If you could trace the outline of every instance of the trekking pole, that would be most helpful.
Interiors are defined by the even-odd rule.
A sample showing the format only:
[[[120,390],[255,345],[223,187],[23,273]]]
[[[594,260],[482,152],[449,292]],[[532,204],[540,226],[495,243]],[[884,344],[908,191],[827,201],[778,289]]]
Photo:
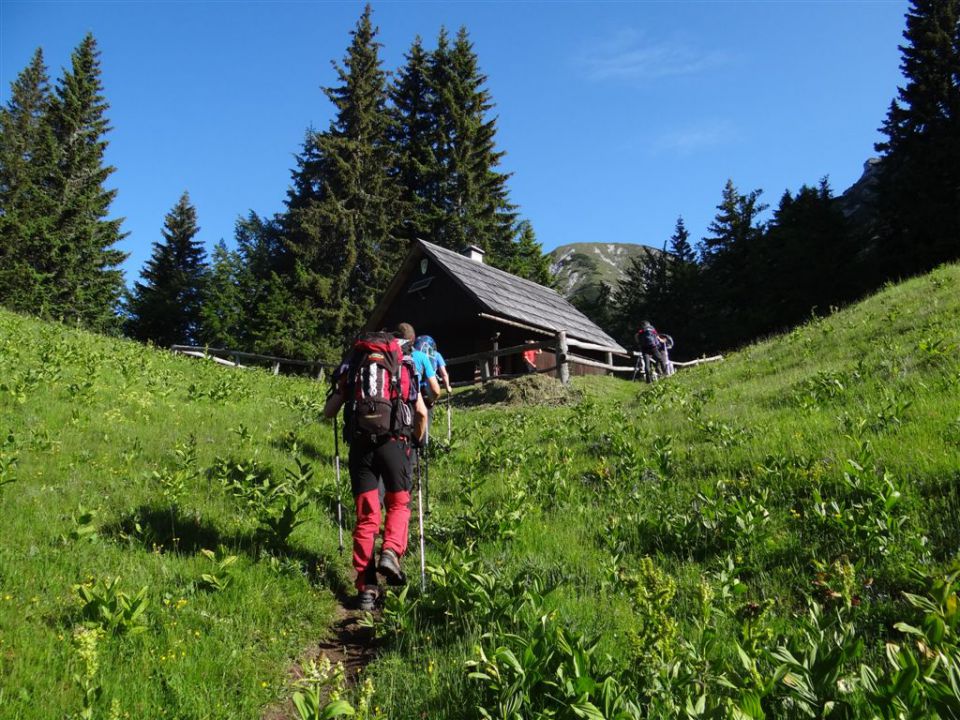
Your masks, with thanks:
[[[447,409],[447,441],[448,445],[450,444],[452,435],[452,421],[451,417],[452,409],[452,398],[448,392]]]
[[[430,511],[429,498],[429,452],[430,430],[430,423],[428,422],[426,427],[423,450],[424,466],[423,474],[424,484],[424,490],[426,506],[425,510],[425,514],[429,515]]]
[[[343,537],[342,503],[341,499],[340,480],[339,432],[338,429],[337,415],[334,415],[335,456],[334,460],[337,502],[338,536],[338,545],[339,553],[342,557],[344,548]]]
[[[420,459],[420,454],[418,449],[416,459],[417,474],[418,510],[419,542],[420,551],[421,587],[421,592],[425,592],[425,553],[423,500],[421,480]]]

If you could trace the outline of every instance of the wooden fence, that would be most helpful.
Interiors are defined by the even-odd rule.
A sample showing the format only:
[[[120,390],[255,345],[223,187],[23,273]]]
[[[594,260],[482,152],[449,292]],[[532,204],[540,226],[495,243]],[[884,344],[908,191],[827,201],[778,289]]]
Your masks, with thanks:
[[[633,351],[628,354],[614,353],[604,346],[568,339],[565,332],[560,332],[553,339],[502,348],[495,343],[492,350],[446,359],[447,367],[472,363],[479,367],[481,383],[496,378],[516,378],[519,374],[500,374],[498,368],[498,358],[522,353],[531,350],[546,350],[555,354],[556,363],[550,367],[537,369],[535,373],[542,374],[557,371],[561,383],[568,384],[570,377],[570,362],[614,373],[636,373],[636,360],[641,353]],[[170,351],[195,357],[207,358],[220,364],[243,368],[241,361],[271,366],[274,375],[279,374],[281,366],[307,368],[310,375],[322,380],[325,364],[317,361],[306,361],[218,348],[178,345],[172,345]],[[688,367],[724,359],[721,355],[684,362],[673,362],[674,367]],[[605,353],[605,362],[585,357],[571,352],[571,348]],[[475,384],[475,379],[453,383],[457,387]],[[614,357],[621,360],[626,359],[633,361],[631,365],[615,364]]]
[[[169,349],[173,352],[195,357],[208,358],[217,363],[230,366],[243,368],[241,361],[266,365],[272,368],[273,374],[278,375],[282,366],[288,366],[306,368],[311,376],[321,380],[325,364],[317,361],[308,361],[251,353],[220,348],[214,348],[180,345],[174,345]]]
[[[545,350],[555,353],[556,364],[547,368],[537,369],[537,374],[558,371],[559,379],[565,384],[569,383],[570,373],[569,364],[574,363],[604,370],[612,374],[619,373],[634,373],[639,352],[633,351],[626,355],[612,352],[607,347],[566,338],[566,332],[559,332],[554,339],[503,348],[495,346],[492,350],[460,356],[446,360],[446,365],[451,366],[472,363],[479,366],[481,383],[497,377],[504,378],[518,377],[516,374],[500,374],[497,370],[497,358],[518,354],[531,350]],[[688,367],[724,359],[721,354],[707,358],[701,358],[687,362],[672,362],[675,367]],[[571,348],[605,353],[605,362],[585,357],[571,352]],[[615,364],[614,359],[632,359],[633,365]],[[453,383],[458,386],[471,385],[476,381],[471,380]]]

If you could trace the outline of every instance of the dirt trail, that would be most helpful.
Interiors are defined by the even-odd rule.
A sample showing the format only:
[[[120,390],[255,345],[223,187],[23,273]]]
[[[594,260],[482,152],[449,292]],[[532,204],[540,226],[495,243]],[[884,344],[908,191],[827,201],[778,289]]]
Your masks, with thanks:
[[[338,592],[337,603],[329,637],[307,647],[302,652],[300,658],[289,670],[288,679],[291,683],[303,677],[302,666],[310,660],[317,660],[324,655],[333,665],[342,664],[347,687],[352,688],[357,684],[360,674],[366,666],[374,660],[378,654],[379,644],[374,635],[374,629],[360,626],[364,613],[354,609],[355,597]],[[298,716],[291,700],[288,699],[265,709],[261,716],[261,720],[296,720]]]

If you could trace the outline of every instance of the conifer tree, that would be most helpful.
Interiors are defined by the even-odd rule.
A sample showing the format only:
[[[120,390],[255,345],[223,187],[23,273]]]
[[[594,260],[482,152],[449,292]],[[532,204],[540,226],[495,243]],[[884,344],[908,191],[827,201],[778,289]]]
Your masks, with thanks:
[[[53,231],[54,273],[49,314],[80,322],[97,329],[109,329],[117,324],[116,309],[123,286],[122,272],[117,268],[127,255],[113,247],[126,235],[120,231],[122,218],[108,219],[109,207],[117,191],[105,189],[104,184],[116,168],[103,164],[107,143],[103,138],[110,129],[105,113],[109,106],[102,94],[99,52],[93,35],[89,33],[71,55],[71,67],[58,82],[50,111],[51,123],[57,146],[57,171],[52,183],[52,193],[57,209]]]
[[[438,244],[459,251],[469,244],[477,245],[487,252],[486,261],[496,267],[532,273],[531,279],[541,273],[542,269],[523,260],[537,245],[529,233],[524,239],[521,234],[530,226],[518,222],[516,206],[510,201],[507,185],[510,174],[498,170],[504,152],[496,149],[496,118],[490,115],[494,106],[466,28],[461,27],[451,46],[445,30],[441,30],[436,50],[431,54],[430,75],[434,104],[432,112],[437,130],[437,138],[434,146],[440,168],[433,209],[433,236]]]
[[[52,229],[56,208],[50,193],[50,184],[56,169],[56,147],[48,117],[52,96],[42,50],[37,48],[30,63],[11,84],[11,96],[6,107],[0,110],[0,303],[20,311],[43,314],[46,297],[50,294],[55,272]]]
[[[763,228],[757,217],[768,207],[759,202],[760,189],[741,195],[731,180],[727,180],[717,214],[707,230],[712,234],[701,239],[700,252],[703,269],[703,318],[707,341],[713,349],[727,348],[753,336],[759,321],[756,314],[763,311],[757,307],[758,291],[764,269],[760,253]]]
[[[184,192],[178,202],[165,218],[161,242],[153,243],[153,253],[142,271],[143,282],[136,283],[128,305],[127,334],[142,341],[150,341],[165,348],[174,344],[191,344],[197,340],[201,324],[201,313],[206,267],[205,251],[201,242],[194,239],[198,232],[196,210],[190,202],[188,193]]]
[[[396,232],[409,244],[419,238],[436,242],[434,230],[443,211],[438,207],[440,170],[434,144],[438,140],[429,70],[430,54],[423,49],[422,39],[417,36],[406,56],[406,65],[398,72],[396,81],[389,92],[392,103],[390,111],[393,121],[388,130],[389,141],[397,154],[396,177],[399,185],[403,221]]]
[[[620,334],[620,321],[613,303],[613,291],[610,285],[602,281],[597,285],[590,286],[585,292],[579,292],[570,298],[570,303],[599,327],[616,339]]]
[[[666,273],[665,260],[661,254],[654,253],[645,248],[644,253],[631,258],[624,277],[610,297],[613,308],[611,314],[611,326],[613,336],[628,348],[635,345],[635,333],[641,322],[647,320],[658,325],[662,309],[663,293],[666,282]]]
[[[294,186],[288,196],[285,236],[294,260],[293,270],[294,286],[302,304],[290,310],[300,354],[315,357],[336,358],[344,341],[360,328],[395,271],[404,247],[397,234],[397,225],[401,220],[398,206],[399,194],[392,169],[396,162],[387,138],[391,121],[386,108],[386,76],[379,57],[379,45],[368,4],[351,36],[352,40],[342,66],[336,65],[340,85],[324,90],[337,112],[328,130],[322,133],[310,131],[294,172]]]
[[[250,211],[247,217],[237,222],[236,233],[237,248],[242,261],[241,286],[246,308],[244,316],[245,331],[242,335],[245,348],[252,352],[298,358],[302,353],[296,338],[305,337],[312,331],[311,313],[297,311],[300,306],[290,285],[286,280],[290,275],[293,259],[284,241],[282,217],[263,218]]]
[[[208,347],[247,350],[244,334],[246,316],[248,308],[245,299],[245,267],[239,252],[229,249],[222,239],[214,247],[206,276],[200,314],[199,341]]]
[[[687,230],[682,216],[679,216],[676,222],[675,230],[670,239],[669,251],[674,261],[682,265],[688,266],[696,263],[696,253],[689,240],[690,236],[689,231]]]
[[[518,224],[517,238],[510,249],[510,253],[501,263],[501,268],[513,274],[545,286],[550,286],[553,280],[548,259],[543,253],[542,246],[537,240],[532,224],[529,220],[523,220]]]
[[[789,191],[782,196],[766,234],[764,285],[759,304],[766,312],[764,331],[780,330],[798,323],[810,315],[811,311],[827,312],[830,306],[852,298],[858,286],[851,274],[856,252],[845,216],[834,200],[828,180],[824,177],[817,187],[803,186],[794,197]]]
[[[701,304],[699,292],[700,280],[700,270],[696,260],[696,253],[689,240],[689,234],[682,217],[678,217],[674,232],[669,241],[669,251],[664,253],[666,264],[666,288],[663,294],[663,307],[657,316],[658,328],[673,336],[682,354],[688,356],[693,356],[704,350],[702,334],[697,321],[701,314]]]
[[[879,279],[906,275],[924,270],[940,262],[960,257],[960,98],[960,0],[913,0],[906,18],[905,45],[900,46],[905,83],[892,103],[881,131],[888,139],[875,147],[883,153],[878,196],[881,243],[878,249]]]

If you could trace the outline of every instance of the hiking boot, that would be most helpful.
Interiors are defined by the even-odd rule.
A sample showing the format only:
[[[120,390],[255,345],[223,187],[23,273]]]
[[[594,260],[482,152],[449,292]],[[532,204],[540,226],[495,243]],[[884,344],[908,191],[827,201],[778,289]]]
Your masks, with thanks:
[[[375,609],[377,597],[377,590],[376,586],[366,586],[358,591],[357,600],[357,606],[360,611],[365,612],[373,612]]]
[[[388,584],[392,586],[401,586],[406,584],[406,577],[401,568],[398,556],[392,549],[383,549],[381,553],[377,569],[386,579]]]

